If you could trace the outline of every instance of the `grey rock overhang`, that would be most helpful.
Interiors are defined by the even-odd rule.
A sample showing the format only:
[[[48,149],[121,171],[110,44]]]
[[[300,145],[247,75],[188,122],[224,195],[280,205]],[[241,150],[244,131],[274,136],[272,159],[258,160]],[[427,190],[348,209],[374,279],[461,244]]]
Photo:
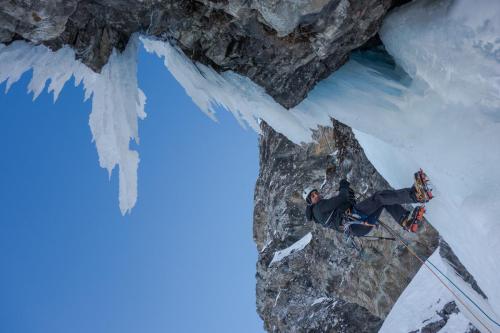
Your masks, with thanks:
[[[391,7],[407,1],[389,0],[323,0],[307,1],[281,0],[259,1],[255,0],[213,1],[146,0],[141,2],[132,0],[87,1],[83,0],[49,0],[32,2],[24,1],[0,0],[0,42],[7,43],[20,39],[43,44],[55,50],[67,44],[75,50],[77,58],[98,73],[106,63],[113,49],[123,50],[132,34],[138,32],[175,42],[192,60],[211,66],[219,72],[230,70],[248,77],[261,86],[278,102],[287,108],[293,107],[302,101],[317,82],[329,75],[346,62],[351,51],[364,45],[376,36],[385,15]]]

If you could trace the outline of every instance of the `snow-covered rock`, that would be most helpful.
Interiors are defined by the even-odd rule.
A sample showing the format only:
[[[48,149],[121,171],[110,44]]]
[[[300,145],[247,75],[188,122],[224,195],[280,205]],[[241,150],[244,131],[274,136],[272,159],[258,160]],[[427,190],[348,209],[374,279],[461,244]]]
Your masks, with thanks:
[[[273,259],[271,261],[270,265],[278,262],[292,254],[297,252],[303,249],[310,242],[312,238],[312,234],[309,232],[302,238],[288,247],[282,250],[280,250],[274,253]]]

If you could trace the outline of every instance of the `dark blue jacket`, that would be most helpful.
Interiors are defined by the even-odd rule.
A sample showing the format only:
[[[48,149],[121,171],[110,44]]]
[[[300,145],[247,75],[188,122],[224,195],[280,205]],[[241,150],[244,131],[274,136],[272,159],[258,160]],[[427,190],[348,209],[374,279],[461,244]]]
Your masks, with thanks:
[[[321,224],[324,226],[333,228],[339,231],[339,226],[341,225],[344,212],[352,207],[354,203],[354,199],[349,190],[349,183],[346,179],[340,180],[340,182],[338,195],[327,199],[322,199],[317,203],[313,205],[308,205],[306,209],[306,217],[309,221],[313,220],[317,223]]]

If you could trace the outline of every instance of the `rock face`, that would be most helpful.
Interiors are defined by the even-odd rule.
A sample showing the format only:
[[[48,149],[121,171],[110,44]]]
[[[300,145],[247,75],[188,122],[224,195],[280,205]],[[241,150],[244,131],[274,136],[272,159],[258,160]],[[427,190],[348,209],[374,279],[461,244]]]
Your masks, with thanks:
[[[95,71],[99,71],[107,61],[113,49],[123,50],[133,32],[140,32],[177,43],[190,58],[211,66],[219,71],[231,70],[246,76],[265,88],[267,92],[286,108],[294,106],[303,99],[316,83],[346,62],[350,51],[363,45],[375,36],[386,13],[393,4],[406,1],[378,0],[311,0],[307,1],[287,0],[230,0],[177,1],[171,0],[111,0],[107,1],[71,0],[16,1],[0,0],[0,42],[8,43],[21,38],[57,49],[66,43],[75,49],[77,57]]]
[[[259,253],[257,268],[257,309],[265,324],[265,328],[271,332],[376,332],[400,294],[420,267],[420,263],[403,247],[396,242],[362,239],[364,253],[360,256],[358,252],[347,246],[340,233],[305,220],[305,203],[301,197],[301,191],[307,184],[320,188],[325,197],[334,195],[340,180],[346,176],[355,190],[365,198],[378,190],[390,188],[386,181],[379,175],[367,159],[350,129],[338,122],[332,121],[333,128],[322,128],[315,133],[318,143],[300,146],[294,144],[263,123],[260,141],[260,172],[255,191],[254,237]],[[423,258],[427,258],[438,246],[438,234],[430,225],[416,234],[408,234],[385,214],[381,218],[411,243],[414,250]],[[308,233],[312,231],[312,240],[301,250],[293,253],[279,261],[272,262],[275,253],[288,247]],[[373,235],[389,236],[384,230],[376,230]],[[408,186],[412,184],[412,175],[408,175]]]

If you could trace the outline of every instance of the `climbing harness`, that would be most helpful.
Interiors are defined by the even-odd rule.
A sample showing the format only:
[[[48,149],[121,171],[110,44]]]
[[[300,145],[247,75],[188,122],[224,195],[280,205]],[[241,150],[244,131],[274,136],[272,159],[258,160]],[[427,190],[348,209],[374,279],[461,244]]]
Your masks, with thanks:
[[[360,252],[363,251],[362,243],[357,239],[364,238],[368,240],[384,240],[395,241],[396,239],[392,237],[369,236],[365,235],[361,236],[355,235],[352,231],[352,226],[359,225],[365,227],[369,227],[373,228],[377,226],[373,224],[368,224],[358,216],[352,215],[350,209],[344,216],[345,223],[344,221],[343,226],[344,230],[343,233],[343,237],[346,244],[350,247]]]
[[[464,306],[479,323],[485,327],[488,332],[492,332],[490,328],[483,323],[469,307],[431,268],[430,265],[435,269],[455,287],[459,291],[484,315],[493,323],[499,327],[500,327],[500,324],[492,318],[475,302],[460,288],[447,276],[429,260],[425,261],[409,247],[408,243],[397,233],[394,230],[379,219],[378,223],[383,227],[393,236],[399,240],[418,261],[427,268],[450,293]]]
[[[346,244],[352,248],[360,252],[363,250],[361,242],[358,241],[352,233],[352,228],[351,230],[352,225],[362,225],[362,223],[358,222],[348,222],[344,224],[343,225],[344,229],[343,233],[343,237]]]

